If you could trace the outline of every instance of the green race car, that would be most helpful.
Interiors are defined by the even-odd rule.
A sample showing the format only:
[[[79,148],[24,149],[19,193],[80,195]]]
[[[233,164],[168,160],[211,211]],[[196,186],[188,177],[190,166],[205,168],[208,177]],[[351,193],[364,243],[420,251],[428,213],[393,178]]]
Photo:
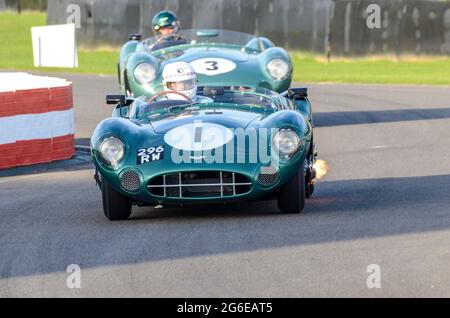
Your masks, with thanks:
[[[316,156],[313,134],[313,121],[306,88],[290,89],[281,94],[261,88],[210,86],[198,88],[197,101],[164,99],[164,95],[175,92],[161,92],[155,95],[149,94],[135,99],[120,95],[107,95],[107,102],[117,104],[112,117],[105,119],[97,126],[91,139],[92,156],[96,167],[95,178],[101,189],[104,214],[109,220],[124,220],[130,216],[132,205],[156,206],[266,199],[277,198],[280,211],[288,213],[297,213],[303,210],[306,198],[313,194],[315,174],[313,166]]]
[[[163,68],[167,63],[183,61],[191,64],[197,74],[199,86],[223,85],[230,86],[261,87],[278,92],[286,91],[290,85],[292,77],[292,62],[287,52],[283,48],[277,47],[268,39],[264,37],[258,37],[245,33],[222,30],[183,30],[179,34],[162,37],[154,37],[141,41],[141,36],[137,34],[130,36],[130,41],[124,44],[121,50],[118,66],[118,75],[121,91],[128,97],[136,97],[148,94],[155,94],[163,89],[161,76]]]

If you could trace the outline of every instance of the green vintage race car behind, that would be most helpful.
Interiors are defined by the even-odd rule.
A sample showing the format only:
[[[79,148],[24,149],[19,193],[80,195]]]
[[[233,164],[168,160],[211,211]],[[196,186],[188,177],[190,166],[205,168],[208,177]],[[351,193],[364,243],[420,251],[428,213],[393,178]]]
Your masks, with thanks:
[[[313,138],[313,127],[310,104],[305,88],[291,89],[281,94],[261,88],[198,87],[201,102],[161,99],[167,92],[135,98],[127,98],[123,95],[107,95],[107,102],[117,104],[113,117],[105,119],[97,126],[91,139],[92,154],[96,169],[95,178],[101,189],[104,214],[109,220],[124,220],[130,216],[132,205],[153,206],[268,199],[276,197],[280,211],[288,213],[299,213],[304,208],[305,198],[310,196],[314,189],[315,172],[313,166],[316,154]]]
[[[130,41],[124,44],[121,50],[118,66],[118,75],[121,91],[127,96],[137,97],[147,94],[155,94],[163,89],[161,76],[164,65],[173,62],[183,61],[191,64],[196,72],[199,86],[215,85],[261,87],[280,92],[287,90],[290,85],[292,77],[292,64],[289,55],[283,48],[277,47],[268,39],[264,37],[258,37],[245,33],[222,30],[185,30],[176,35],[172,35],[160,38],[152,37],[143,41],[138,34],[130,36]]]

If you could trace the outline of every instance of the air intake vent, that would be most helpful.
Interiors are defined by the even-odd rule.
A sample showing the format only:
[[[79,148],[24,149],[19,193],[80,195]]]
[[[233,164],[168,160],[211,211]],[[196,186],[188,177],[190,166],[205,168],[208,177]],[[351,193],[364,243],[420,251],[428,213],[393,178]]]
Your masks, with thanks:
[[[133,170],[127,170],[122,173],[120,177],[120,181],[122,188],[130,192],[135,192],[139,190],[141,186],[141,183],[140,178],[137,172]]]
[[[276,167],[270,166],[263,166],[260,168],[260,172],[258,176],[258,181],[261,185],[266,186],[270,186],[276,183],[278,179],[278,170]]]
[[[216,197],[231,197],[237,195],[246,193],[250,191],[252,185],[250,180],[244,175],[237,173],[218,171],[194,171],[190,172],[186,172],[167,174],[155,177],[150,180],[148,187],[150,193],[157,196],[172,198],[193,198]]]

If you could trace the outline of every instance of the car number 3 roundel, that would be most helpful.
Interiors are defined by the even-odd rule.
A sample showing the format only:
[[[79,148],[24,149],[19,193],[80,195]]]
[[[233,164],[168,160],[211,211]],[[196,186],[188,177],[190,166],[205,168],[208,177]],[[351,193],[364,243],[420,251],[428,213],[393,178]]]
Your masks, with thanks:
[[[232,61],[226,59],[220,58],[205,58],[199,59],[194,61],[190,63],[194,69],[196,73],[212,76],[224,73],[230,72],[236,68],[236,64]]]

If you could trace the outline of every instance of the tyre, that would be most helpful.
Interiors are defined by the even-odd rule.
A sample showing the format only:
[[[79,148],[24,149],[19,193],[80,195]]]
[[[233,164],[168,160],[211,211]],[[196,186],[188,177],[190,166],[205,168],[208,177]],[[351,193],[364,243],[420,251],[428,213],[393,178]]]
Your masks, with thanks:
[[[109,186],[104,179],[101,182],[102,199],[104,215],[111,221],[120,220],[124,220],[128,219],[131,213],[132,206],[130,200],[126,197],[116,191]]]
[[[278,198],[278,207],[282,213],[299,213],[303,210],[305,203],[305,168],[303,164],[302,164],[295,176],[282,186]]]

